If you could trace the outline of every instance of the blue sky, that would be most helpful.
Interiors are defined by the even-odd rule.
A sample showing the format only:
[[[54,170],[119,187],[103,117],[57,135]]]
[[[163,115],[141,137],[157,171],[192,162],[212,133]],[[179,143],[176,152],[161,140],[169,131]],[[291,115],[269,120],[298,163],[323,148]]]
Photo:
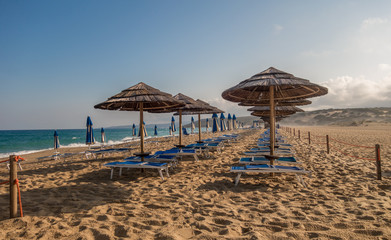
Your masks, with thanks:
[[[332,1],[236,1],[232,0],[198,1],[45,1],[0,1],[0,129],[42,129],[83,128],[89,114],[96,127],[138,123],[138,113],[97,110],[92,107],[124,89],[142,81],[156,88],[174,95],[180,92],[193,98],[204,100],[226,111],[241,116],[247,114],[247,109],[221,99],[221,92],[247,78],[271,66],[328,87],[329,95],[314,100],[307,110],[326,108],[391,106],[391,1]],[[169,115],[145,114],[150,123],[169,122]]]

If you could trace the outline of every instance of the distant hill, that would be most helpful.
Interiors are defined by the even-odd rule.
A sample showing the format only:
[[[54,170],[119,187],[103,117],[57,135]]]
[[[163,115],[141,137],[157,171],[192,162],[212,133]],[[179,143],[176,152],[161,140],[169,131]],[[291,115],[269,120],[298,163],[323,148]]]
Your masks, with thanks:
[[[318,125],[328,125],[351,126],[358,126],[376,122],[377,123],[391,123],[391,107],[387,108],[385,107],[383,108],[358,108],[336,109],[329,109],[312,111],[297,113],[289,117],[282,120],[281,123],[287,125],[303,125],[307,126]]]

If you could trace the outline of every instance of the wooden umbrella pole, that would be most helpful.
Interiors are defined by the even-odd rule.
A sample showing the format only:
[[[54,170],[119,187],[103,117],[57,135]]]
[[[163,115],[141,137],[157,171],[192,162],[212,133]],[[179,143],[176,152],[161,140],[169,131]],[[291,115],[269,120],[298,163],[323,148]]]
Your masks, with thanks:
[[[182,145],[182,110],[179,110],[179,145]]]
[[[275,111],[274,92],[274,86],[270,86],[269,88],[270,102],[270,155],[274,155],[275,139]],[[271,160],[271,164],[273,164],[273,160]]]
[[[380,153],[380,145],[378,144],[375,145],[376,153],[376,162],[377,176],[377,180],[382,180],[381,164]]]
[[[140,138],[140,142],[141,152],[143,155],[144,151],[144,134],[143,117],[143,103],[140,103],[140,125],[139,130],[141,140]]]
[[[9,180],[10,188],[10,218],[16,218],[17,216],[17,195],[18,191],[17,190],[17,186],[15,183],[15,182],[17,178],[17,164],[16,159],[15,161],[16,156],[12,155],[9,157],[10,169],[10,176]]]
[[[201,119],[200,115],[201,115],[199,112],[198,117],[198,121],[199,135],[199,142],[201,142]]]

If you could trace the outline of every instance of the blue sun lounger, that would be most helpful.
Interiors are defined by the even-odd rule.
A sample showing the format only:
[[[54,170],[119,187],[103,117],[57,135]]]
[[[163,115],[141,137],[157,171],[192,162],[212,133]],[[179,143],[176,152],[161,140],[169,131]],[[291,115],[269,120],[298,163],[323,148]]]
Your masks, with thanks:
[[[266,149],[264,150],[256,150],[252,151],[252,150],[244,152],[245,155],[250,156],[262,156],[269,155],[270,153],[270,149]],[[293,152],[289,151],[276,149],[274,153],[275,155],[288,156],[293,156],[294,154]]]
[[[163,151],[158,151],[154,153],[157,155],[173,155],[181,158],[185,156],[189,156],[193,157],[195,161],[197,161],[199,160],[197,155],[201,153],[201,152],[196,149],[184,149],[174,148],[172,149],[171,149]]]
[[[222,142],[202,142],[204,143],[200,143],[190,144],[185,147],[185,149],[187,148],[198,149],[200,152],[205,154],[205,156],[210,157],[209,152],[212,151],[217,151],[219,154],[224,147],[224,146]]]
[[[268,147],[270,146],[270,142],[258,142],[257,145],[259,147]],[[276,143],[276,145],[284,147],[292,147],[292,146],[291,144],[283,143]]]
[[[244,157],[240,158],[239,163],[240,164],[251,165],[266,164],[270,163],[270,160],[263,156],[259,156],[259,157],[254,156],[252,157]],[[274,160],[275,163],[290,163],[301,164],[301,162],[298,162],[295,157],[281,157],[279,158]]]
[[[105,155],[108,155],[116,153],[125,152],[129,152],[134,148],[110,148],[108,149],[104,149],[92,151],[88,151],[95,157],[96,160],[98,157],[99,154],[101,157],[105,157]]]
[[[281,166],[264,164],[262,165],[255,165],[239,166],[235,166],[231,167],[231,172],[237,173],[237,175],[235,179],[235,186],[237,186],[240,180],[241,175],[244,173],[294,173],[296,176],[298,181],[305,187],[306,187],[306,185],[301,175],[306,174],[311,174],[311,172],[295,166]]]
[[[177,157],[174,155],[161,155],[154,153],[156,154],[146,156],[144,157],[144,161],[151,162],[164,162],[169,163],[170,167],[175,167],[177,164]],[[125,158],[124,161],[142,161],[142,158],[139,156],[130,156],[132,157]]]
[[[270,147],[268,146],[266,147],[261,147],[255,148],[251,148],[250,151],[270,151]],[[289,148],[277,147],[279,148],[275,148],[276,150],[281,151],[291,151],[291,149]]]
[[[123,175],[122,174],[122,168],[128,168],[151,169],[157,169],[162,180],[164,180],[163,174],[162,171],[166,171],[167,177],[169,177],[168,167],[168,163],[145,162],[139,161],[127,161],[125,162],[112,162],[104,164],[105,167],[109,167],[111,168],[111,172],[110,179],[112,179],[113,178],[114,168],[119,168],[119,176]]]

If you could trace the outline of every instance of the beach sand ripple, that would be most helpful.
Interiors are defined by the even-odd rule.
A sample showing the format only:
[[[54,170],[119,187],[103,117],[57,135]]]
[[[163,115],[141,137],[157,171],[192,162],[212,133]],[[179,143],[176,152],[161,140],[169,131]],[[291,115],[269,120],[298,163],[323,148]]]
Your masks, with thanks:
[[[191,158],[183,158],[177,167],[169,171],[171,176],[162,182],[156,170],[124,170],[121,177],[115,172],[113,180],[109,179],[110,169],[103,167],[104,163],[124,159],[123,154],[96,159],[77,158],[65,160],[36,161],[38,157],[51,152],[35,153],[27,156],[19,175],[25,218],[8,219],[8,187],[0,186],[0,239],[164,239],[168,240],[189,239],[391,239],[391,166],[387,159],[391,159],[391,147],[390,126],[356,127],[300,127],[303,135],[309,129],[314,136],[314,144],[310,145],[304,140],[282,132],[294,146],[298,160],[302,162],[304,168],[312,171],[312,177],[304,176],[308,189],[299,184],[295,176],[282,174],[268,175],[243,175],[238,186],[233,185],[235,175],[229,172],[230,166],[237,165],[239,158],[259,138],[260,130],[240,130],[241,140],[225,147],[222,153],[213,153],[210,158],[201,157],[197,163]],[[373,150],[333,144],[330,155],[326,153],[324,144],[316,144],[324,139],[319,137],[327,134],[336,139],[354,144],[373,146],[377,143],[381,144],[384,177],[382,181],[377,181],[374,161],[351,158],[335,150],[363,158],[374,158]],[[174,140],[163,140],[159,143],[146,143],[147,151],[168,149],[178,142]],[[184,137],[184,144],[195,142],[198,136],[193,135]],[[9,174],[4,166],[0,171],[0,180],[6,180]],[[79,152],[85,149],[75,148],[67,151]]]

